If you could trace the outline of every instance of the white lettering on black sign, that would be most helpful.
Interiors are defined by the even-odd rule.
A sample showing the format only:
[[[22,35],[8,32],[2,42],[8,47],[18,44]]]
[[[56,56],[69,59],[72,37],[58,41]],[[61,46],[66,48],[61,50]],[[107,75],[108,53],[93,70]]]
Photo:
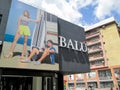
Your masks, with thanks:
[[[86,44],[83,43],[78,41],[69,39],[70,40],[66,40],[66,38],[62,36],[59,36],[59,46],[62,47],[70,48],[74,50],[85,52],[87,52],[87,48]]]

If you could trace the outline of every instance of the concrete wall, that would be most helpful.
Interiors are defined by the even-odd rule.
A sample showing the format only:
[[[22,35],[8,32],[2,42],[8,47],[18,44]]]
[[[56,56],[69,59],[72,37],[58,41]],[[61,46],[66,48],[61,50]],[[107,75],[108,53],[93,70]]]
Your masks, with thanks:
[[[108,59],[108,66],[120,65],[120,57],[119,59],[120,53],[120,37],[119,36],[117,27],[115,23],[111,24],[107,26],[106,25],[103,29],[102,27],[100,31],[103,37],[102,40],[103,38],[103,42],[105,42],[104,47],[104,48],[106,52],[106,56]]]
[[[0,14],[2,14],[2,20],[0,26],[0,40],[2,41],[4,39],[4,35],[5,31],[8,18],[10,6],[11,6],[11,0],[0,0]]]

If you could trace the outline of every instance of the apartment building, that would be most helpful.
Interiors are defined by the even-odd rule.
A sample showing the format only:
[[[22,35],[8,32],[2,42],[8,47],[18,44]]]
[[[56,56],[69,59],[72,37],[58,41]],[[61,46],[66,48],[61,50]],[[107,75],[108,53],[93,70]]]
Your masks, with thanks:
[[[115,89],[116,90],[116,88],[120,88],[120,57],[119,59],[120,53],[120,28],[117,23],[113,17],[109,18],[93,25],[87,28],[86,29],[86,43],[88,47],[88,51],[90,64],[91,68],[91,72],[87,73],[83,73],[72,75],[65,76],[64,79],[66,89],[73,90],[73,89],[78,90],[84,90],[87,88],[95,88],[95,90],[110,90],[111,87]]]

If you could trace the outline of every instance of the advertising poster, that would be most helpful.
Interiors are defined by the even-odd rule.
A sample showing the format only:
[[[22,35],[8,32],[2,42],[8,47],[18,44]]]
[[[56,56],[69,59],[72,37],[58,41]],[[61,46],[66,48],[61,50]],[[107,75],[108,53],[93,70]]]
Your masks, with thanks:
[[[58,36],[57,17],[51,14],[44,11],[21,2],[17,0],[12,0],[11,6],[10,10],[6,27],[5,32],[4,39],[0,61],[0,67],[12,68],[29,69],[48,70],[53,70],[57,71],[59,70],[58,57]],[[1,22],[1,18],[0,20]]]
[[[85,35],[84,28],[81,27],[66,21],[56,16],[38,8],[35,5],[34,7],[29,4],[23,3],[22,0],[11,0],[11,4],[9,10],[8,20],[6,22],[6,26],[3,30],[5,31],[5,34],[3,34],[4,38],[2,45],[2,50],[0,60],[0,67],[5,68],[9,68],[28,69],[39,70],[54,71],[58,71],[62,73],[68,74],[84,72],[89,72],[90,68],[88,57],[87,48],[85,41]],[[1,20],[2,16],[1,14],[0,16],[0,23],[2,24]]]

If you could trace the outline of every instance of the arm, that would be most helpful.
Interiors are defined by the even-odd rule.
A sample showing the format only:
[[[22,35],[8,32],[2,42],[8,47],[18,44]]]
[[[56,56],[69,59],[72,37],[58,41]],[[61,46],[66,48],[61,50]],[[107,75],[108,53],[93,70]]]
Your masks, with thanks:
[[[35,23],[40,22],[40,20],[36,20],[30,19],[31,22],[37,22]]]
[[[55,48],[50,48],[52,49],[48,48],[48,52],[51,53],[55,53],[56,49],[55,51]]]
[[[55,51],[54,50],[50,50],[49,48],[49,53],[55,53]]]
[[[30,19],[31,22],[40,22],[41,17],[39,15],[39,18],[35,20],[34,19]]]

